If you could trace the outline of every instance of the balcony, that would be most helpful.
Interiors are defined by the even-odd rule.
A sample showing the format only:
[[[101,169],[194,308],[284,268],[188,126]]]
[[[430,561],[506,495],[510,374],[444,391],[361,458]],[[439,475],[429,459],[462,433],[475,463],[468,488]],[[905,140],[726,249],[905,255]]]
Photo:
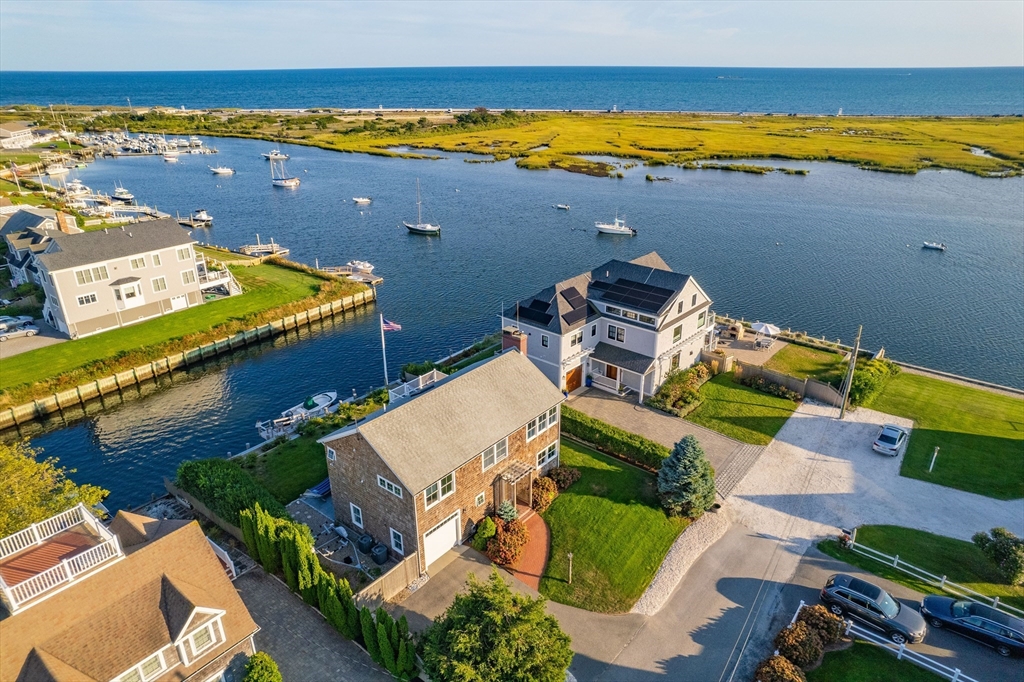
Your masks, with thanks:
[[[124,556],[117,537],[99,522],[83,504],[75,507],[0,540],[0,595],[11,613],[15,614],[90,573],[103,565],[117,560]]]
[[[389,389],[389,401],[394,402],[402,399],[409,398],[427,389],[449,376],[437,370],[431,370],[430,372],[400,385],[393,389]]]

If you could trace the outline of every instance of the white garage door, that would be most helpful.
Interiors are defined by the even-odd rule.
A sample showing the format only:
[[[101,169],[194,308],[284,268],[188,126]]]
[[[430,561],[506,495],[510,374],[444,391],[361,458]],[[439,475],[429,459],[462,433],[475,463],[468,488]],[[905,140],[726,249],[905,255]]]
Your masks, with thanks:
[[[460,512],[458,511],[424,534],[424,541],[423,545],[425,560],[427,568],[433,562],[459,543]]]
[[[189,307],[188,306],[188,301],[186,295],[179,295],[171,298],[171,302],[172,310],[175,311]]]

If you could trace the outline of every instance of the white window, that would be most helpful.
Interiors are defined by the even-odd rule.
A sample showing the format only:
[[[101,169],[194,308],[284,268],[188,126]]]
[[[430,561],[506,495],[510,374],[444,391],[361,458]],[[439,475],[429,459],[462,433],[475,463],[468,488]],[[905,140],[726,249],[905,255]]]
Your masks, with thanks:
[[[583,333],[581,330],[580,332],[573,334],[570,339],[570,347],[581,345],[583,341]]]
[[[159,267],[161,264],[161,258],[159,254],[154,254],[150,257],[152,258],[152,262],[154,267]]]
[[[691,306],[695,306],[697,302],[697,294],[693,294],[692,299]]]
[[[475,501],[475,506],[479,507],[484,505],[486,500],[486,496],[483,491],[476,496]]]
[[[539,453],[537,459],[537,467],[539,468],[556,459],[558,455],[557,446],[557,442],[550,445]]]
[[[336,461],[336,452],[332,448],[328,447],[326,449],[326,454],[327,460],[332,461]]]
[[[79,285],[83,285],[91,283],[95,281],[102,281],[109,278],[106,265],[75,271],[76,278]]]
[[[177,249],[176,252],[178,261],[185,261],[189,260],[192,256],[190,247],[186,246]]]
[[[527,424],[527,441],[531,440],[541,433],[557,423],[558,417],[558,408],[556,406],[532,420]]]
[[[673,330],[673,343],[680,342],[682,335],[682,325],[677,325]]]
[[[350,503],[350,508],[352,523],[359,528],[363,528],[363,517],[362,513],[361,508],[354,504]]]
[[[377,480],[379,486],[399,498],[403,498],[402,488],[382,476],[378,475]]]
[[[48,274],[48,278],[51,286],[56,287],[55,280],[52,274]]]
[[[638,314],[632,311],[623,311],[622,316],[629,319],[636,320],[638,319]]]
[[[77,297],[77,301],[79,306],[83,306],[92,304],[97,302],[97,295],[94,293],[88,293],[90,294],[81,295]]]
[[[140,256],[140,257],[130,259],[130,269],[134,270],[146,268],[145,258]]]
[[[621,316],[622,310],[616,307],[606,306],[606,312],[612,315]]]
[[[646,324],[655,325],[657,321],[656,318],[641,314],[639,316],[639,321]]]
[[[549,337],[546,335],[542,335],[541,338],[541,344],[544,348],[549,346]]]
[[[596,336],[597,329],[597,325],[596,324],[591,326],[591,337]]]
[[[608,325],[608,338],[611,340],[615,340],[619,342],[624,342],[625,330],[624,328],[613,325]]]
[[[402,534],[390,527],[390,533],[392,549],[398,553],[404,555],[404,543]]]
[[[483,468],[484,472],[498,462],[506,458],[508,453],[507,446],[507,438],[499,441],[488,448],[482,454]]]
[[[191,270],[182,271],[181,276],[183,284],[187,285],[192,284],[196,282],[196,274],[194,270],[190,269]]]
[[[151,279],[153,291],[156,293],[167,290],[166,278],[163,276]]]
[[[455,481],[454,472],[447,475],[427,488],[425,492],[425,507],[429,508],[436,504],[442,499],[454,493],[455,489]]]
[[[153,679],[168,668],[161,651],[152,656],[116,678],[115,682],[147,682]]]
[[[698,329],[702,328],[704,325],[705,317],[706,313],[703,311],[698,315],[697,324]]]
[[[209,649],[217,643],[217,633],[213,622],[206,624],[191,634],[187,639],[190,644],[190,653],[193,660]]]

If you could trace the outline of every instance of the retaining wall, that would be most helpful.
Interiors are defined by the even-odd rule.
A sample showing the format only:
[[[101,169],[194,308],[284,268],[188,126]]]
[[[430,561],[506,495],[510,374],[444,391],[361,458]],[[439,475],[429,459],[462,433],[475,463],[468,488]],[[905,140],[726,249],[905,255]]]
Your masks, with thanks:
[[[22,405],[0,410],[0,430],[9,428],[62,411],[66,407],[82,404],[91,399],[115,392],[180,368],[184,368],[212,357],[268,339],[285,332],[366,304],[375,299],[375,290],[369,289],[362,292],[276,320],[261,326],[241,331],[232,336],[213,341],[207,344],[154,360],[148,363],[47,396]]]

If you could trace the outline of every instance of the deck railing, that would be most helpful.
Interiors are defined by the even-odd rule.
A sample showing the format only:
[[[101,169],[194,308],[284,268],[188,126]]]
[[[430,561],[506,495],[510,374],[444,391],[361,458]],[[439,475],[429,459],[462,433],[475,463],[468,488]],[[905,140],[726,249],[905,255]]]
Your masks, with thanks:
[[[115,539],[105,541],[69,559],[65,559],[55,566],[24,581],[13,586],[0,585],[13,613],[18,611],[27,602],[42,594],[63,584],[73,582],[75,578],[100,564],[121,554],[119,544]]]
[[[422,391],[440,381],[447,378],[449,376],[435,369],[428,373],[418,377],[393,389],[389,389],[389,400],[396,400],[410,397]]]
[[[619,387],[619,381],[616,379],[612,379],[602,375],[595,374],[591,376],[593,384],[613,391],[618,393]]]
[[[85,511],[84,505],[80,504],[74,507],[41,522],[31,524],[28,528],[0,540],[0,560],[30,547],[39,544],[48,538],[83,522]]]

